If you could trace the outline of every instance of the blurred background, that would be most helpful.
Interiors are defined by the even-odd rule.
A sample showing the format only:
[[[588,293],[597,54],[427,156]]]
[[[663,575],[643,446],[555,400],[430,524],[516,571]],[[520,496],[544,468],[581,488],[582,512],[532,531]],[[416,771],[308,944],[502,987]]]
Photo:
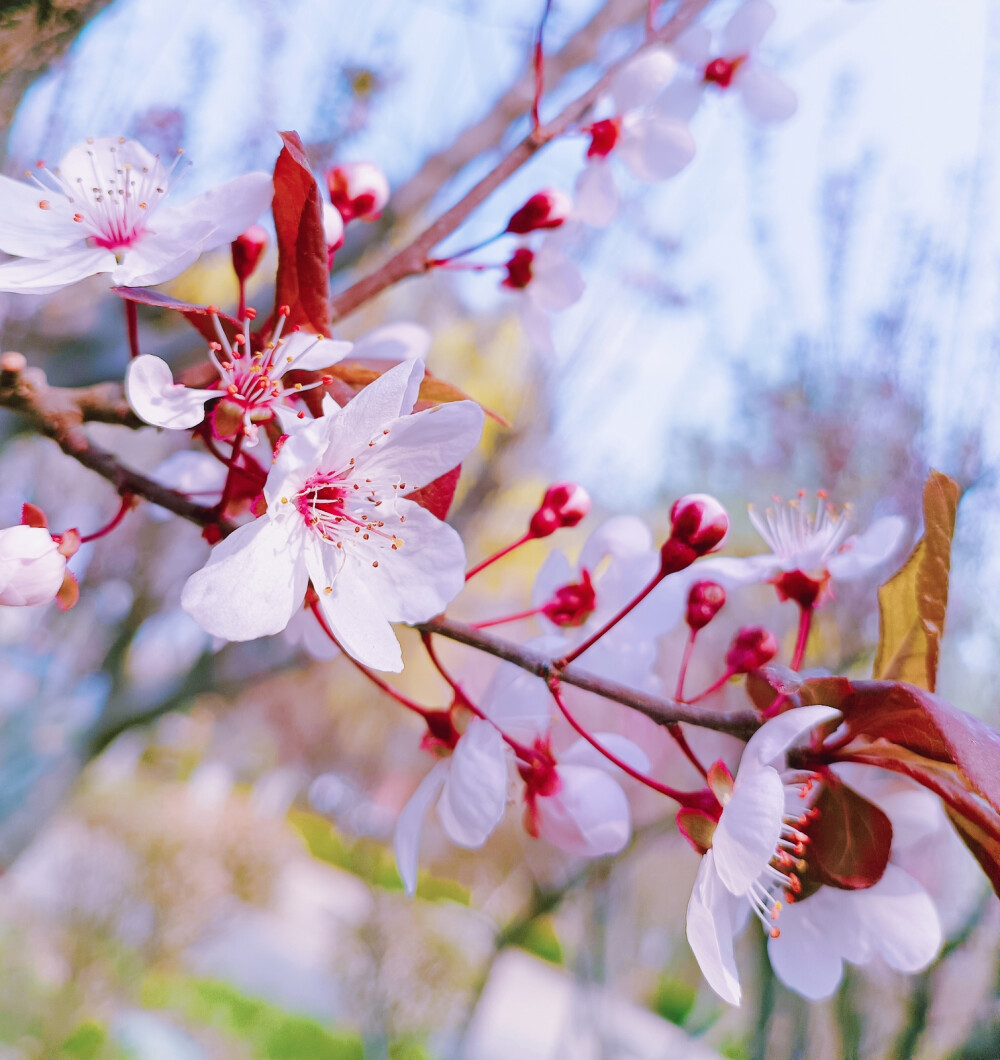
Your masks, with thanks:
[[[741,941],[747,1001],[732,1012],[705,987],[683,938],[683,913],[698,861],[655,802],[636,795],[637,838],[615,861],[580,865],[524,836],[514,810],[483,852],[455,851],[429,819],[418,898],[404,899],[390,853],[395,815],[429,767],[417,727],[341,660],[313,659],[300,634],[219,650],[178,607],[182,581],[208,554],[196,528],[143,507],[110,538],[84,547],[74,562],[84,590],[76,609],[0,609],[0,1017],[0,1057],[164,1060],[473,1057],[998,1057],[1000,911],[960,849],[938,866],[952,913],[945,955],[919,978],[850,971],[835,1000],[811,1007],[777,985],[754,932]],[[395,287],[342,323],[348,339],[386,322],[416,321],[432,333],[429,367],[508,417],[467,465],[453,519],[476,558],[517,538],[548,481],[573,477],[595,497],[596,514],[558,544],[572,555],[601,517],[634,512],[662,532],[671,499],[688,490],[716,493],[733,513],[732,553],[759,552],[744,506],[820,487],[853,506],[859,530],[878,514],[902,513],[917,537],[921,483],[934,466],[963,484],[939,693],[996,724],[998,537],[1000,193],[996,170],[1000,97],[1000,7],[988,0],[775,0],[780,15],[763,54],[799,94],[799,113],[782,127],[758,127],[724,94],[707,101],[692,125],[698,156],[676,180],[647,186],[618,173],[624,206],[608,230],[576,228],[560,239],[587,279],[583,299],[553,320],[554,355],[538,356],[494,274],[433,274]],[[88,136],[125,135],[190,158],[180,195],[274,164],[280,128],[299,131],[318,173],[336,161],[373,160],[387,172],[394,195],[381,223],[352,226],[331,278],[335,292],[378,263],[478,180],[527,129],[530,49],[542,6],[538,0],[174,0],[79,5],[86,17],[64,56],[24,92],[8,129],[2,167],[11,176]],[[128,354],[120,304],[98,279],[47,298],[0,295],[0,339],[65,386],[120,377]],[[44,507],[54,528],[100,526],[116,509],[115,491],[1,414],[0,525],[16,523],[25,499]],[[550,116],[641,38],[645,0],[555,0],[547,29]],[[573,187],[588,140],[580,134],[554,143],[497,192],[440,250],[452,253],[493,234],[541,186]],[[844,672],[868,674],[877,630],[874,583],[849,587],[822,613],[811,661]],[[546,547],[521,550],[456,605],[467,620],[523,610]],[[226,252],[217,252],[165,288],[181,298],[233,307],[237,292]],[[141,470],[155,470],[181,439],[93,425],[93,437]],[[202,355],[187,325],[153,312],[140,314],[143,348],[182,366]],[[411,641],[401,688],[424,702],[445,703],[445,689]],[[764,593],[728,616],[721,638],[752,613],[789,637],[795,618]],[[491,662],[447,644],[441,654],[474,690],[489,683]],[[667,638],[660,677],[672,683],[678,646]],[[645,728],[667,775],[684,769]],[[254,279],[265,311],[274,254]],[[720,24],[737,5],[716,0],[706,20]],[[13,4],[0,11],[0,30],[23,16]]]

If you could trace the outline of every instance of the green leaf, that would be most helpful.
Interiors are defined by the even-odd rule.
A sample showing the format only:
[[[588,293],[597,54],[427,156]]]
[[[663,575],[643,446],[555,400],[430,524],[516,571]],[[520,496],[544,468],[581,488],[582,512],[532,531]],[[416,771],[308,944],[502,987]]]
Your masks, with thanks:
[[[948,596],[951,546],[961,488],[953,479],[933,470],[925,483],[923,498],[925,534],[902,568],[879,589],[880,635],[873,671],[875,679],[904,681],[932,692],[935,688],[940,642],[944,629]]]
[[[95,1060],[107,1040],[107,1032],[103,1025],[94,1020],[87,1020],[79,1025],[62,1044],[60,1048],[60,1058],[73,1058],[73,1060]]]
[[[680,978],[664,975],[660,977],[649,1006],[661,1017],[679,1026],[683,1025],[693,1008],[697,997],[697,989],[690,983]]]
[[[564,964],[564,954],[552,918],[547,916],[539,916],[530,920],[509,939],[510,943],[548,962],[559,965]]]

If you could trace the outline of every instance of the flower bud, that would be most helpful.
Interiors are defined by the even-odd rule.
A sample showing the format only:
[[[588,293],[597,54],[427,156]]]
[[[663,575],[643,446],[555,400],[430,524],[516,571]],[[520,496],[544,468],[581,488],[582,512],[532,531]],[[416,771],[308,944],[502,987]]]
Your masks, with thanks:
[[[533,265],[535,254],[530,248],[522,247],[516,250],[506,265],[507,275],[502,282],[502,286],[515,290],[522,290],[528,286],[533,277]]]
[[[267,244],[268,239],[266,230],[258,225],[253,225],[232,242],[231,249],[233,267],[238,280],[243,283],[253,274],[259,263]]]
[[[331,168],[327,174],[327,184],[331,203],[340,213],[345,224],[353,220],[373,221],[378,219],[390,196],[390,190],[386,177],[375,164],[367,162],[345,164]]]
[[[757,669],[769,662],[777,655],[778,645],[773,633],[761,627],[744,627],[735,636],[726,657],[727,665],[733,674],[748,673]]]
[[[588,570],[583,570],[581,581],[560,587],[553,596],[542,608],[542,613],[555,624],[564,628],[578,627],[584,624],[593,612],[596,605],[596,596]]]
[[[592,124],[588,130],[591,136],[591,141],[586,154],[588,159],[596,158],[605,159],[616,146],[620,136],[620,122],[616,119],[605,119]]]
[[[686,621],[690,628],[695,631],[700,630],[710,623],[726,601],[726,594],[724,588],[717,583],[709,580],[701,580],[692,585],[688,597],[686,617]]]
[[[343,245],[345,236],[345,225],[343,217],[335,207],[325,202],[322,206],[322,221],[325,240],[330,256]]]
[[[706,494],[689,494],[676,501],[671,510],[672,538],[685,544],[699,556],[712,552],[721,546],[728,532],[729,520],[726,511],[716,499]]]
[[[530,536],[534,538],[546,537],[561,528],[576,526],[589,513],[591,506],[589,495],[582,487],[574,483],[565,482],[555,484],[546,491],[541,504],[531,519],[529,530]]]
[[[66,558],[59,550],[57,543],[46,529],[25,525],[0,529],[0,604],[11,606],[28,606],[52,602],[59,593],[66,575]]]
[[[505,232],[520,235],[543,229],[553,229],[562,225],[568,217],[572,208],[572,201],[566,193],[558,189],[546,189],[530,197],[524,205],[512,215]]]

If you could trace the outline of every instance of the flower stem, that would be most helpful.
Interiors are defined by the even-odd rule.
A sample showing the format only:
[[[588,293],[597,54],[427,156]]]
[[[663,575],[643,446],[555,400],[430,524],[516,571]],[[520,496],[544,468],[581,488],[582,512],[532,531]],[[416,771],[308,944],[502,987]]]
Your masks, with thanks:
[[[679,671],[675,694],[674,698],[679,701],[683,701],[683,689],[687,671],[693,651],[697,634],[697,629],[691,628],[684,650]]]
[[[544,60],[543,37],[545,26],[550,13],[552,0],[545,0],[543,12],[539,26],[534,48],[534,60],[535,88],[531,111],[532,131],[537,130],[541,124],[539,113],[540,102],[544,91]]]
[[[394,688],[375,673],[344,650],[330,628],[322,613],[318,600],[310,604],[310,608],[324,632],[331,641],[351,663],[381,690],[401,705],[425,718],[432,712],[429,708],[425,708]]]
[[[714,683],[697,695],[685,701],[686,703],[691,704],[701,701],[720,689],[734,674],[734,670],[728,668]]]
[[[129,299],[124,299],[128,338],[130,353],[130,358],[134,359],[140,356],[137,307],[135,302]]]
[[[80,544],[91,542],[103,537],[112,532],[122,521],[127,513],[133,507],[133,498],[131,494],[126,493],[122,495],[119,509],[112,519],[104,526],[90,534],[80,537]]]
[[[543,611],[544,607],[540,606],[526,611],[507,616],[492,619],[476,623],[471,624],[474,629],[482,629],[502,624],[510,623],[531,617]]]
[[[246,304],[246,283],[245,279],[241,277],[238,281],[239,286],[238,303],[238,307],[236,317],[237,320],[243,320],[245,316]]]
[[[533,538],[530,533],[526,533],[524,536],[492,555],[488,557],[472,568],[466,573],[465,580],[468,581],[475,575],[487,567],[510,553]]]
[[[558,661],[556,665],[561,668],[567,665],[579,657],[605,635],[634,609],[659,584],[663,577],[662,573],[657,573],[650,583],[632,600],[628,603],[611,619],[600,629]]]
[[[226,478],[220,499],[216,507],[217,514],[222,517],[232,492],[237,470],[237,464],[241,452],[244,439],[242,428],[232,443],[232,451],[229,459],[226,463],[229,469]]]
[[[632,767],[602,745],[597,740],[575,717],[568,709],[561,694],[558,679],[553,677],[548,680],[548,687],[558,708],[574,730],[614,765],[630,776],[646,786],[676,801],[683,806],[692,806],[701,807],[704,800],[699,793],[684,792],[661,783]]]
[[[814,608],[812,607],[800,606],[800,613],[797,638],[793,656],[789,666],[793,670],[798,671],[803,661],[810,632]]]

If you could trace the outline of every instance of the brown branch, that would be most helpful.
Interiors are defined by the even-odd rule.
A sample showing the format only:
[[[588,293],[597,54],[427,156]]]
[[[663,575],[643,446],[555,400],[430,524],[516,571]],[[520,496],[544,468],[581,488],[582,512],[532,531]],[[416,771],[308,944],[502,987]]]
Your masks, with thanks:
[[[552,659],[522,645],[505,640],[468,625],[441,616],[415,627],[424,632],[438,634],[511,663],[545,680],[551,677],[635,709],[660,725],[687,723],[747,739],[761,725],[758,716],[750,711],[731,713],[711,713],[670,699],[655,697],[590,673],[572,664],[558,669]]]
[[[18,353],[8,352],[0,356],[0,405],[26,416],[38,432],[54,440],[66,454],[112,483],[119,493],[140,496],[201,526],[218,522],[213,510],[192,502],[182,494],[122,465],[114,455],[90,442],[83,428],[84,422],[106,422],[136,428],[145,426],[132,411],[125,400],[120,384],[104,383],[82,388],[66,388],[50,386],[42,369],[26,367],[25,357]]]
[[[584,93],[565,107],[557,117],[531,132],[488,174],[423,232],[382,266],[335,297],[332,302],[332,317],[334,321],[341,319],[384,290],[403,279],[427,271],[429,254],[441,241],[458,228],[474,209],[546,144],[565,132],[582,119],[603,93],[607,91],[616,75],[635,55],[654,44],[672,40],[690,25],[711,0],[683,0],[677,13],[653,38],[612,66]]]

